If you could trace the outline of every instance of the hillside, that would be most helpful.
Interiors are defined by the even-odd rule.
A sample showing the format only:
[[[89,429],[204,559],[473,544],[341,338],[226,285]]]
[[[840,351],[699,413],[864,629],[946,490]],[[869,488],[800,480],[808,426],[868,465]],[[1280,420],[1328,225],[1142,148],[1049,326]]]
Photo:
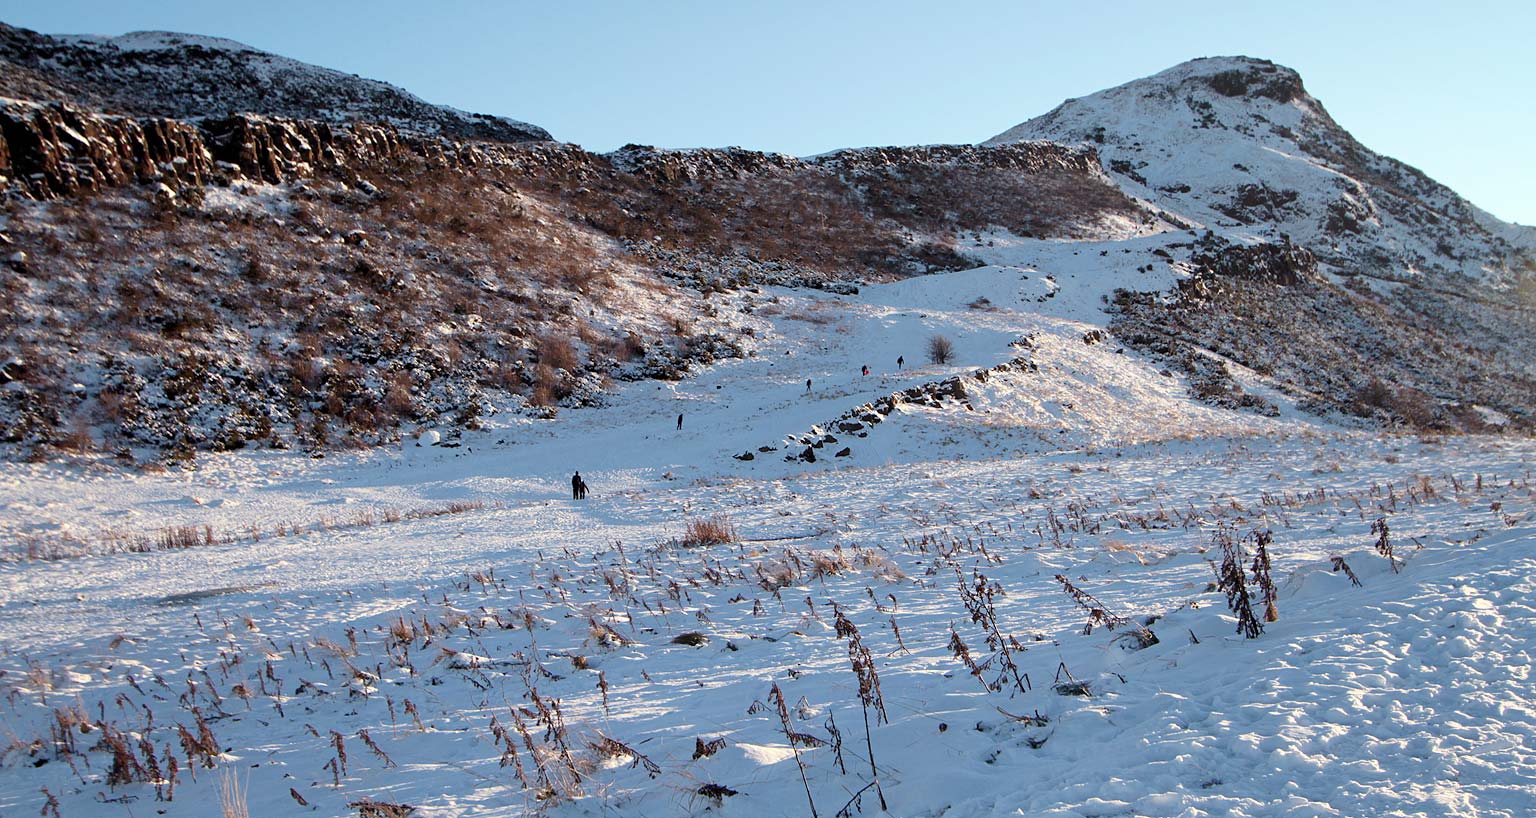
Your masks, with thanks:
[[[634,146],[606,156],[559,144],[458,143],[363,123],[342,126],[248,115],[194,122],[109,116],[65,106],[11,101],[0,105],[0,175],[10,176],[12,192],[0,228],[10,261],[0,272],[10,302],[0,316],[0,336],[15,355],[0,368],[0,438],[22,457],[107,453],[127,463],[254,445],[324,450],[391,441],[420,424],[471,429],[496,409],[530,417],[598,401],[609,378],[679,377],[693,365],[745,353],[744,312],[710,299],[729,290],[732,304],[763,283],[857,289],[853,282],[975,266],[957,247],[957,231],[999,224],[1043,240],[1121,237],[1156,231],[1165,225],[1109,183],[1092,151],[1049,145],[854,150],[808,160],[737,150],[662,151]]]
[[[1313,405],[1378,416],[1417,427],[1482,428],[1478,406],[1490,406],[1527,424],[1536,401],[1532,313],[1536,300],[1536,232],[1500,222],[1410,166],[1368,150],[1337,125],[1293,70],[1261,60],[1233,57],[1201,59],[1057,107],[984,143],[992,146],[1039,139],[1094,146],[1120,187],[1192,230],[1180,257],[1196,274],[1175,299],[1149,294],[1121,299],[1116,331],[1137,346],[1177,361],[1205,349],[1276,377]],[[1251,263],[1271,252],[1259,248],[1302,247],[1312,258],[1278,278]]]
[[[1339,126],[1291,69],[1262,60],[1234,57],[1193,60],[1152,76],[1066,103],[989,140],[985,145],[1037,140],[1093,144],[1124,189],[1186,218],[1200,228],[1219,229],[1276,242],[1283,235],[1313,250],[1320,260],[1345,274],[1405,281],[1434,276],[1437,284],[1480,282],[1510,287],[1530,266],[1536,234],[1496,220],[1414,168],[1370,151]]]
[[[550,140],[488,137],[452,114],[355,107],[358,80],[298,67],[303,106],[250,110],[243,79],[223,101],[155,91],[163,77],[254,76],[283,60],[188,34],[54,39],[8,29],[0,114],[0,468],[0,816],[311,815],[386,818],[645,816],[1488,816],[1523,816],[1536,798],[1536,702],[1529,681],[1536,505],[1528,230],[1494,221],[1419,174],[1352,143],[1286,69],[1249,59],[1200,60],[1063,107],[992,144],[851,149],[808,158],[732,149],[664,150],[634,144],[606,155]],[[1349,206],[1363,214],[1349,230],[1329,216]]]
[[[394,86],[264,52],[227,39],[163,32],[136,32],[116,37],[49,36],[0,23],[0,96],[39,102],[65,102],[89,109],[134,116],[181,119],[218,118],[247,113],[341,124],[358,121],[388,124],[400,129],[455,138],[512,142],[552,139],[546,130],[527,123],[430,104]]]
[[[1367,151],[1337,127],[1289,69],[1244,58],[1201,60],[1062,106],[983,145],[850,149],[807,159],[735,149],[662,150],[632,145],[605,156],[555,142],[459,140],[438,113],[405,116],[355,105],[359,80],[201,37],[136,34],[113,39],[57,38],[6,29],[12,81],[33,97],[61,94],[66,101],[9,100],[0,105],[0,172],[10,187],[0,233],[10,258],[0,277],[13,301],[0,317],[0,336],[15,353],[0,366],[0,436],[12,456],[187,462],[197,451],[299,446],[313,453],[388,442],[436,425],[447,432],[601,403],[615,379],[681,377],[695,367],[753,351],[750,316],[762,285],[810,286],[855,294],[860,284],[976,267],[997,242],[1099,255],[1093,277],[1133,285],[1103,296],[1098,319],[1124,343],[1186,376],[1198,396],[1218,407],[1272,412],[1272,400],[1255,398],[1230,368],[1250,370],[1305,408],[1429,430],[1526,429],[1536,395],[1528,231],[1498,223],[1416,171]],[[160,78],[223,72],[246,78],[257,63],[289,71],[308,107],[289,107],[276,92],[258,113],[244,78],[188,109]],[[113,69],[146,58],[156,69]]]
[[[46,464],[8,464],[0,487],[15,544],[0,567],[0,684],[13,741],[0,752],[0,810],[30,813],[201,816],[237,770],[252,814],[480,816],[731,815],[884,814],[1047,815],[1518,814],[1529,799],[1532,694],[1521,673],[1533,612],[1528,439],[1390,436],[1322,424],[1276,397],[1279,418],[1215,408],[1189,399],[1186,382],[1089,335],[1102,286],[1093,251],[1115,243],[1004,246],[995,239],[982,269],[869,286],[856,296],[765,287],[752,315],[756,355],[719,362],[678,383],[621,383],[606,406],[465,434],[456,449],[423,444],[312,460],[254,449],[209,458],[195,471],[137,475]],[[957,363],[924,362],[920,341],[935,332],[956,339]],[[880,422],[849,431],[828,421],[860,406],[891,406]],[[569,475],[578,468],[594,490],[588,501],[569,500]],[[1248,602],[1252,639],[1228,600]]]

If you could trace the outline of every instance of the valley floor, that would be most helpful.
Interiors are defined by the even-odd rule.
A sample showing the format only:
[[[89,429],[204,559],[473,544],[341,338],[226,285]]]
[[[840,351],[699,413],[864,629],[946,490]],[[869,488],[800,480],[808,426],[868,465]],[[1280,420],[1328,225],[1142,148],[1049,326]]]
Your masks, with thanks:
[[[876,287],[847,299],[785,291],[756,293],[757,348],[678,384],[629,383],[607,405],[536,423],[506,418],[447,447],[329,456],[250,452],[207,460],[196,472],[133,476],[72,466],[7,465],[2,476],[6,541],[76,555],[30,561],[16,544],[0,564],[1,815],[208,815],[229,775],[245,786],[251,815],[369,815],[368,801],[415,806],[414,816],[879,814],[915,816],[1525,815],[1536,800],[1536,700],[1529,677],[1536,624],[1530,441],[1504,438],[1414,438],[1354,430],[1283,410],[1274,419],[1197,405],[1154,363],[1084,339],[1110,281],[1097,276],[1094,247],[1044,243],[994,248],[991,268]],[[1266,530],[1278,618],[1246,640],[1216,583],[1225,541],[1250,565]],[[901,405],[879,424],[844,433],[828,422],[885,394],[952,376],[964,379],[967,398]],[[955,340],[957,365],[926,364],[923,342],[940,331]],[[733,542],[687,544],[689,522],[734,526]],[[135,554],[114,547],[180,531],[198,542]],[[970,373],[1014,358],[1035,365],[979,381]],[[587,501],[568,500],[569,474],[579,468],[594,490]],[[829,433],[814,463],[784,459]]]

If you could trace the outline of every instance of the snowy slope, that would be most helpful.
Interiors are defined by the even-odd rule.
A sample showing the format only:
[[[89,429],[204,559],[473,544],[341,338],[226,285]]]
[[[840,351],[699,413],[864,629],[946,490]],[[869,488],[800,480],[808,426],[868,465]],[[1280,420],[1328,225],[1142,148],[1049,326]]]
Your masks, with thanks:
[[[115,37],[67,35],[54,37],[0,24],[0,59],[74,93],[87,108],[98,104],[133,115],[181,118],[219,117],[239,113],[340,122],[361,121],[389,123],[404,130],[463,138],[515,142],[552,139],[545,129],[507,118],[466,112],[426,102],[395,86],[264,52],[229,39],[167,32],[135,32]],[[28,98],[26,89],[5,86],[6,95]]]
[[[1030,816],[1522,816],[1536,803],[1536,698],[1530,687],[1536,444],[1523,438],[1392,435],[1302,413],[1274,378],[1193,346],[1187,355],[1223,372],[1272,411],[1230,411],[1192,400],[1190,380],[1108,334],[1105,308],[1118,290],[1166,294],[1195,275],[1195,235],[1109,218],[1090,241],[1022,238],[1000,230],[962,232],[954,247],[981,267],[831,292],[744,284],[702,292],[696,316],[738,329],[743,357],[712,361],[682,380],[616,383],[601,404],[541,418],[493,411],[478,430],[427,429],[394,451],[214,453],[181,470],[122,471],[95,460],[0,465],[0,815],[208,816],[231,785],[253,815],[401,816],[776,815]],[[1243,242],[1287,233],[1344,265],[1375,248],[1391,256],[1379,276],[1501,275],[1497,234],[1522,242],[1523,230],[1488,222],[1454,240],[1492,263],[1434,267],[1412,260],[1437,234],[1413,218],[1464,206],[1399,166],[1354,150],[1286,70],[1248,60],[1201,61],[1064,107],[1015,134],[1094,141],[1118,180],[1165,212]],[[175,61],[268,64],[229,42],[152,34],[61,45],[113,62],[175,51]],[[1375,209],[1355,234],[1322,223],[1340,200]],[[726,542],[688,541],[700,521],[735,530]],[[924,351],[938,334],[953,342],[954,361],[932,362]],[[613,306],[672,296],[617,286]],[[1249,587],[1228,595],[1217,587],[1224,560]],[[1244,638],[1234,601],[1258,610],[1254,639]],[[594,490],[586,501],[568,499],[577,468]],[[581,302],[603,324],[623,312]],[[1252,177],[1271,187],[1267,199],[1243,192]]]
[[[1167,239],[1066,243],[981,234],[967,240],[987,267],[866,288],[856,296],[771,288],[721,295],[719,308],[751,309],[753,353],[672,384],[626,383],[606,405],[541,421],[498,416],[455,448],[429,445],[324,458],[250,451],[208,458],[196,471],[135,475],[44,464],[6,464],[0,491],[6,536],[63,537],[98,546],[170,525],[213,530],[212,544],[0,564],[0,696],[10,743],[0,754],[0,813],[112,816],[209,814],[221,780],[237,774],[251,815],[369,815],[368,801],[414,806],[416,816],[744,815],[868,814],[918,815],[1520,815],[1536,797],[1536,704],[1526,680],[1532,627],[1532,444],[1518,439],[1394,437],[1336,427],[1283,408],[1279,418],[1210,409],[1148,360],[1088,334],[1103,329],[1102,299],[1117,287],[1167,288],[1180,271],[1139,263]],[[1222,540],[1269,529],[1278,618],[1248,641],[1211,583]],[[782,441],[885,394],[954,377],[966,383],[967,402],[900,403],[882,423],[828,445],[815,463],[784,461]],[[880,681],[867,736],[841,612],[858,632]],[[1158,638],[1142,650],[1130,623],[1106,630],[1064,592],[1057,575]],[[686,523],[720,514],[737,529],[736,543],[683,546]],[[921,350],[935,332],[955,341],[956,361],[933,365]],[[594,487],[586,502],[567,499],[573,468]],[[1032,364],[976,380],[973,373],[1014,359]],[[761,444],[780,446],[748,462],[730,456]],[[982,574],[989,605],[964,604]],[[1399,572],[1382,552],[1381,519]],[[105,736],[124,740],[117,766]]]
[[[1041,139],[1095,145],[1108,168],[1127,189],[1199,225],[1237,236],[1274,240],[1286,234],[1344,272],[1412,280],[1427,274],[1466,276],[1485,283],[1506,284],[1536,246],[1529,230],[1497,221],[1415,169],[1367,150],[1336,124],[1292,69],[1248,57],[1220,57],[1189,61],[1155,75],[1065,103],[987,141],[992,144]]]

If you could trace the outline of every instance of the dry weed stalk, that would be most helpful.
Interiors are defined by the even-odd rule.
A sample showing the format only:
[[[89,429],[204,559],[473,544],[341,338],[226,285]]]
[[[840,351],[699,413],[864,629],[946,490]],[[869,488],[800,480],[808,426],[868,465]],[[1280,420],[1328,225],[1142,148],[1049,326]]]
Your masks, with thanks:
[[[247,786],[239,778],[235,771],[226,769],[220,776],[217,790],[220,808],[221,818],[249,818],[249,811],[247,803]]]
[[[678,541],[679,545],[689,547],[726,544],[737,542],[739,538],[733,523],[726,515],[717,514],[707,518],[691,518],[686,522],[684,534]]]
[[[872,778],[872,785],[877,793],[882,811],[889,811],[879,780],[873,749],[869,719],[869,712],[872,707],[877,715],[877,723],[889,724],[878,675],[872,657],[855,625],[849,621],[836,604],[832,602],[835,618],[835,634],[848,640],[848,652],[852,669],[858,681],[858,692],[862,710],[866,737],[866,743]],[[860,799],[857,792],[850,801],[855,803]],[[846,807],[838,813],[844,814],[848,808]]]
[[[59,809],[60,803],[56,795],[52,793],[44,786],[40,792],[46,799],[45,803],[40,813],[41,818],[49,818],[50,814],[54,818],[61,818]]]
[[[1144,648],[1156,644],[1159,640],[1149,628],[1133,620],[1114,613],[1095,597],[1087,592],[1077,587],[1065,575],[1057,574],[1055,579],[1080,607],[1087,611],[1089,617],[1084,629],[1084,635],[1090,634],[1094,625],[1101,625],[1111,630],[1123,625],[1130,625],[1139,647]]]
[[[783,732],[795,758],[807,798],[812,818],[818,818],[818,813],[810,790],[806,771],[807,767],[799,752],[799,745],[806,738],[814,738],[795,732],[784,696],[777,683],[773,683],[770,689],[769,696],[770,703],[775,707]]]
[[[1001,691],[1005,679],[1011,676],[1018,693],[1028,692],[1032,686],[1026,674],[1021,674],[1014,660],[1010,646],[1017,643],[1000,631],[995,610],[995,597],[1002,592],[1000,584],[973,570],[973,583],[968,583],[957,567],[956,572],[961,599],[968,612],[973,623],[981,625],[988,647],[995,653],[978,667],[984,668],[995,659],[1001,659],[1002,669],[997,679],[988,686],[995,691]]]
[[[1344,559],[1342,556],[1333,556],[1330,558],[1333,572],[1343,571],[1354,587],[1363,587],[1363,584]]]
[[[663,770],[647,756],[635,750],[628,745],[610,737],[599,734],[599,742],[589,742],[588,746],[601,757],[614,758],[628,757],[632,759],[630,768],[642,767],[650,779],[656,779]]]
[[[1381,517],[1372,522],[1371,533],[1377,536],[1375,547],[1378,553],[1388,560],[1393,572],[1398,573],[1401,569],[1401,565],[1394,553],[1394,548],[1390,535],[1389,523],[1385,517]]]
[[[970,654],[969,648],[964,642],[951,621],[950,628],[951,635],[948,645],[953,655],[962,662],[972,676],[976,678],[989,692],[993,689],[991,684],[985,681],[982,667],[977,664]]]
[[[1250,639],[1258,637],[1263,631],[1263,626],[1252,610],[1245,573],[1245,557],[1241,543],[1226,526],[1219,526],[1212,535],[1224,556],[1218,572],[1218,586],[1225,594],[1228,606],[1237,618],[1237,632]]]
[[[722,737],[706,742],[700,737],[696,737],[696,747],[692,757],[693,761],[701,758],[710,757],[726,746],[726,739]]]
[[[373,739],[366,728],[363,728],[358,731],[357,736],[376,756],[383,760],[386,768],[397,766],[387,754],[378,745]]]
[[[1255,530],[1248,535],[1254,542],[1255,554],[1251,565],[1251,569],[1256,583],[1259,587],[1265,604],[1264,618],[1266,622],[1274,622],[1278,620],[1278,613],[1276,605],[1277,592],[1271,577],[1271,564],[1268,547],[1273,541],[1272,533],[1268,530]]]

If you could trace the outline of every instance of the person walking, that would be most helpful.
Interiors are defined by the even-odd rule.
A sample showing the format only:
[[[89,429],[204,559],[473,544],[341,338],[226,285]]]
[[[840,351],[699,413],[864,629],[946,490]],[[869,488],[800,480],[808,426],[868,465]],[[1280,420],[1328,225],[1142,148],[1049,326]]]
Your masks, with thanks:
[[[902,370],[904,366],[904,356],[898,356],[897,362],[898,364],[898,370]]]
[[[812,384],[812,380],[807,378],[806,383],[806,392],[810,394]]]
[[[578,470],[573,476],[571,481],[572,487],[572,494],[573,500],[578,499],[582,499],[584,495],[585,484]]]
[[[681,412],[677,417],[676,428],[680,431],[683,427],[683,415]]]
[[[862,376],[868,376],[870,371],[868,365],[864,365],[862,368]]]

